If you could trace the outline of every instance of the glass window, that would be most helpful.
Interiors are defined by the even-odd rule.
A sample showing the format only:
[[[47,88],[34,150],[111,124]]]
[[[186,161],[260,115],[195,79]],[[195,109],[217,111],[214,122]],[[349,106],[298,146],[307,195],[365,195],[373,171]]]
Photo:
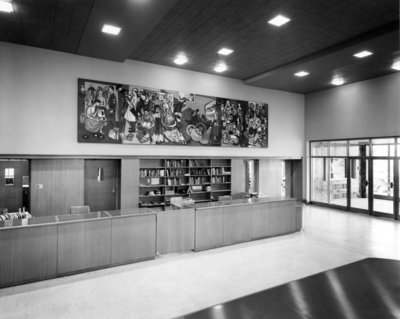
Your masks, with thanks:
[[[369,156],[369,141],[368,139],[365,139],[361,140],[349,140],[349,156],[356,156],[360,157]]]
[[[312,161],[312,201],[327,203],[328,201],[328,184],[327,167],[326,162],[327,164],[327,159],[323,158],[313,158]]]
[[[347,156],[347,141],[331,141],[330,144],[330,156]]]
[[[381,156],[385,157],[390,156],[394,156],[395,154],[395,139],[393,138],[384,138],[380,139],[372,139],[372,156],[377,157],[381,157]]]
[[[5,185],[14,185],[14,168],[5,168]]]
[[[311,145],[311,155],[314,156],[328,156],[328,150],[329,142],[312,142]]]

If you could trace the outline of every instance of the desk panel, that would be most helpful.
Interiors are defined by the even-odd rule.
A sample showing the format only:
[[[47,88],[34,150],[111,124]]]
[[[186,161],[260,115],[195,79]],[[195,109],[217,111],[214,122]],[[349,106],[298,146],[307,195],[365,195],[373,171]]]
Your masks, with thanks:
[[[248,241],[250,241],[252,237],[252,205],[232,205],[234,206],[224,207],[224,227],[223,234],[224,232],[224,237],[223,241],[224,245],[228,245]]]
[[[162,254],[177,252],[189,251],[194,249],[194,235],[195,217],[194,209],[184,209],[180,210],[170,210],[159,212],[157,215],[157,251]]]
[[[109,265],[111,260],[111,218],[98,220],[73,222],[58,225],[58,274],[62,274]]]
[[[223,245],[224,238],[223,234],[224,226],[224,210],[223,206],[219,207],[209,208],[196,209],[195,215],[196,220],[195,241],[195,250],[201,250],[219,247]]]
[[[14,284],[27,281],[44,279],[56,275],[57,253],[57,225],[48,225],[46,226],[21,227],[0,230],[0,286],[10,284]]]
[[[252,238],[254,239],[280,235],[296,231],[296,226],[295,201],[282,201],[280,202],[275,202],[255,204],[253,206],[253,233]]]
[[[111,264],[126,263],[132,261],[151,258],[155,258],[155,250],[156,214],[151,215],[142,215],[114,218],[112,222],[111,260]]]

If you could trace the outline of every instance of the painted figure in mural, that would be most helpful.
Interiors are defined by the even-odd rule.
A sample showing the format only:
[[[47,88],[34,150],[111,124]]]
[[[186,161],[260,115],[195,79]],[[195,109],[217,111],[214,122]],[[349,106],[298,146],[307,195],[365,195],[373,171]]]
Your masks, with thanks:
[[[127,101],[128,107],[125,112],[124,117],[126,121],[125,132],[128,139],[128,140],[132,140],[134,133],[136,133],[138,117],[137,106],[139,99],[137,93],[138,95],[138,91],[136,88],[131,90],[129,96],[128,94]]]
[[[115,93],[114,86],[109,85],[111,86],[108,86],[107,105],[106,107],[108,111],[108,117],[110,120],[113,126],[113,128],[117,128],[119,123],[119,111],[117,98]]]
[[[144,111],[141,121],[138,134],[137,133],[137,137],[140,143],[145,143],[150,142],[152,145],[153,141],[153,140],[155,121],[153,114],[149,109],[145,108]]]
[[[86,90],[85,101],[85,113],[88,107],[93,105],[95,100],[95,94],[96,96],[95,89],[95,88],[91,86]]]
[[[99,86],[96,92],[96,96],[95,99],[99,101],[99,105],[98,106],[103,108],[106,109],[106,99],[104,95],[103,89]]]
[[[98,132],[102,134],[104,134],[103,129],[105,123],[105,119],[104,112],[100,106],[100,100],[96,100],[95,103],[89,106],[88,107],[86,111],[85,125],[85,129],[90,132]]]
[[[154,110],[154,114],[153,115],[155,123],[154,130],[154,140],[156,144],[162,143],[163,142],[163,138],[161,133],[161,115],[160,106],[158,105],[156,105]]]
[[[139,97],[140,97],[139,101],[137,105],[137,112],[140,119],[144,114],[145,109],[146,109],[150,112],[153,112],[153,103],[150,98],[150,93],[145,90],[141,90],[139,93]]]

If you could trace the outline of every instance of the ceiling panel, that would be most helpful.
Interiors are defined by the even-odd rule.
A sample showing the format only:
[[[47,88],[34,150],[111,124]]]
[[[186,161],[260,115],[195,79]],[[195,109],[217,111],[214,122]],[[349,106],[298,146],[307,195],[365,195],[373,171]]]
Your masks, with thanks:
[[[306,93],[328,87],[325,81],[340,69],[350,81],[359,80],[394,72],[387,67],[396,59],[400,59],[399,47],[399,0],[370,1],[363,0],[146,0],[13,0],[15,12],[11,14],[0,13],[0,41],[15,43],[121,62],[130,59],[174,67],[173,60],[178,53],[185,53],[190,61],[180,68],[207,73],[216,74],[213,69],[217,62],[223,61],[229,66],[223,76],[239,79],[250,85]],[[358,43],[364,43],[368,48],[369,42],[386,33],[394,33],[391,45],[382,45],[367,69],[360,66],[358,62],[346,58],[341,52]],[[312,76],[302,82],[284,77],[292,74],[288,71],[305,65],[319,69]],[[104,23],[113,23],[123,28],[121,34],[115,38],[99,32]],[[286,15],[292,19],[288,24],[279,28],[270,25],[266,22],[278,13]],[[230,47],[235,51],[231,56],[221,57],[216,52],[222,46]],[[334,54],[336,64],[327,63]],[[379,55],[380,61],[374,61]]]

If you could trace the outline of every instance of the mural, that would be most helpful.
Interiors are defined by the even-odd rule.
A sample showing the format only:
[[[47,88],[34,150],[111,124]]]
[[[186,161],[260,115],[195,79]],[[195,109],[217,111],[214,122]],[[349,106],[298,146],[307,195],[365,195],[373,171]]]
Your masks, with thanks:
[[[207,146],[236,147],[268,147],[268,104],[256,102],[214,97],[182,92],[90,80],[78,79],[78,142],[87,143],[140,144]]]

